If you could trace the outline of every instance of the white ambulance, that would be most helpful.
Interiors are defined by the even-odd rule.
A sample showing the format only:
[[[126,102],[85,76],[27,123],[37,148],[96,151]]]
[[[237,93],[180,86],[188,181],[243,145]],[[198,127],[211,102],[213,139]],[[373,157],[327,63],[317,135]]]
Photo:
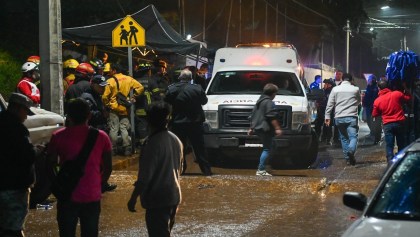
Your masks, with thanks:
[[[213,70],[213,75],[206,90],[208,101],[203,107],[206,118],[204,129],[205,133],[205,145],[210,159],[223,153],[243,157],[251,151],[261,149],[262,144],[256,135],[248,136],[247,131],[250,126],[250,116],[253,108],[261,94],[265,84],[274,83],[280,88],[274,101],[279,111],[279,119],[283,132],[281,136],[275,138],[275,153],[271,161],[277,161],[286,155],[291,158],[292,163],[298,167],[305,168],[309,166],[315,161],[318,151],[318,144],[317,137],[311,126],[311,110],[308,98],[316,99],[319,94],[315,95],[308,94],[308,87],[303,77],[303,70],[296,49],[290,44],[277,43],[265,45],[258,44],[246,45],[241,45],[234,48],[220,48],[216,53]],[[256,154],[255,158],[260,157]]]

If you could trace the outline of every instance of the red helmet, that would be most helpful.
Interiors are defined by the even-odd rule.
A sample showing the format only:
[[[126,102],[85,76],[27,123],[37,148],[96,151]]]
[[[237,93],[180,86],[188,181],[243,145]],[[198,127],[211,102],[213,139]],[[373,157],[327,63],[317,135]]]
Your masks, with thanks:
[[[95,72],[92,66],[88,63],[81,63],[76,67],[75,71],[85,76],[92,75],[95,73]]]
[[[29,56],[26,61],[28,62],[32,62],[36,64],[40,64],[40,58],[41,57],[37,56],[33,55],[35,56]]]

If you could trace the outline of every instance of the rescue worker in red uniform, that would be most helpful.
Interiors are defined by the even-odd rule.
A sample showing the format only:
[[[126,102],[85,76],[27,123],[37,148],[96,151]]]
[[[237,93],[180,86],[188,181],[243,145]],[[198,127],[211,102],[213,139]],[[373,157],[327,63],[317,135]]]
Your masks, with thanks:
[[[40,80],[40,76],[38,64],[37,64],[33,62],[25,62],[22,66],[21,71],[22,69],[23,76],[17,85],[16,92],[17,92],[26,96],[33,102],[36,107],[40,106],[41,99],[40,95],[40,91],[36,85],[35,83]]]

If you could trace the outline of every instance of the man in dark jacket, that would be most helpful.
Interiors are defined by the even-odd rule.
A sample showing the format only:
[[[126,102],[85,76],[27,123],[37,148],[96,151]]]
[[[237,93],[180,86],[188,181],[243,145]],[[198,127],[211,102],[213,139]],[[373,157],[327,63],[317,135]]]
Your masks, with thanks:
[[[260,156],[260,160],[256,174],[256,175],[261,176],[272,176],[266,170],[266,161],[268,161],[272,153],[273,135],[279,136],[282,132],[280,125],[277,119],[276,120],[275,104],[273,101],[278,91],[278,87],[273,84],[269,83],[264,86],[262,95],[261,95],[253,109],[251,117],[251,126],[248,132],[248,135],[256,134],[260,138],[263,145],[263,150]]]
[[[91,78],[95,72],[92,66],[88,63],[82,63],[77,66],[77,67],[75,71],[75,77],[76,77],[73,84],[69,87],[65,95],[65,105],[64,107],[66,113],[67,111],[67,106],[70,101],[71,100],[80,97],[82,94],[90,89],[90,82]]]
[[[104,93],[105,87],[108,83],[105,77],[101,75],[95,75],[91,81],[90,88],[80,96],[82,98],[88,102],[90,109],[91,115],[88,124],[93,127],[99,129],[108,133],[109,131],[107,124],[107,119],[109,114],[107,110],[106,110],[102,101],[102,94]],[[115,189],[118,186],[114,184],[110,184],[104,181],[102,185],[102,192],[111,191]]]
[[[206,104],[208,100],[204,91],[200,85],[189,83],[192,79],[192,73],[187,69],[183,69],[179,77],[180,82],[175,83],[169,86],[165,97],[165,101],[172,105],[173,109],[171,125],[172,126],[172,130],[180,139],[186,148],[187,138],[192,146],[198,163],[203,174],[207,176],[213,175],[212,174],[210,165],[205,156],[204,139],[203,122],[205,121],[204,112],[201,106]],[[184,171],[185,169],[186,162],[184,158]]]
[[[325,118],[325,112],[329,96],[331,92],[334,85],[334,81],[331,79],[327,79],[323,80],[323,87],[324,97],[316,101],[317,107],[317,116],[315,120],[315,130],[317,134],[321,138],[321,142],[324,142],[329,145],[332,144],[331,137],[332,139],[332,128],[331,126],[327,126],[324,122]]]
[[[29,131],[22,123],[27,119],[27,115],[34,114],[29,110],[33,102],[23,94],[13,93],[9,99],[7,111],[0,111],[0,206],[0,236],[23,236],[23,230],[26,216],[28,212],[29,189],[34,182],[34,164],[37,151],[34,147],[29,138]]]
[[[378,143],[381,137],[381,131],[380,126],[374,126],[374,122],[372,118],[373,103],[378,96],[379,89],[378,89],[376,77],[374,75],[370,75],[368,78],[366,90],[365,94],[362,101],[363,109],[364,111],[365,109],[366,117],[366,121],[368,126],[370,130],[370,137],[374,139],[374,143]]]
[[[101,75],[95,75],[92,79],[90,83],[90,88],[85,91],[80,97],[86,100],[90,106],[91,112],[91,116],[89,120],[89,125],[98,129],[100,129],[108,133],[109,131],[107,125],[107,112],[102,101],[102,94],[104,93],[105,87],[108,83],[105,77]]]

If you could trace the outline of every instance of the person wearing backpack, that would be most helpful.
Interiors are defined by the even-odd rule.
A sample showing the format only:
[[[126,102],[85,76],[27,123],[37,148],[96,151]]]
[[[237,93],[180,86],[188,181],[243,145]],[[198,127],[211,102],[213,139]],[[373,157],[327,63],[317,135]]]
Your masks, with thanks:
[[[118,134],[120,133],[122,140],[122,148],[124,151],[124,155],[128,156],[132,154],[131,142],[131,138],[129,135],[129,131],[131,127],[129,116],[129,109],[132,101],[134,101],[134,98],[129,98],[130,90],[133,90],[133,96],[135,97],[140,95],[144,92],[144,88],[141,83],[129,76],[123,74],[121,65],[117,64],[112,64],[110,74],[111,77],[107,80],[108,84],[102,97],[104,104],[110,110],[108,125],[110,130],[109,133],[113,148],[113,153],[116,154],[118,150],[117,144],[118,138]]]
[[[81,98],[77,98],[69,102],[67,114],[68,126],[54,132],[50,140],[47,150],[47,159],[53,164],[58,163],[62,170],[66,166],[66,162],[70,162],[76,160],[83,160],[84,164],[81,165],[83,172],[75,187],[72,191],[69,199],[60,199],[58,196],[57,209],[57,219],[60,237],[74,237],[76,233],[77,222],[80,221],[81,236],[86,236],[93,237],[98,236],[99,219],[101,208],[100,200],[102,195],[101,188],[103,183],[108,181],[112,170],[112,149],[111,142],[108,136],[104,131],[88,127],[88,121],[90,114],[90,108],[87,102]],[[91,136],[92,130],[97,130],[97,135],[94,141],[87,139]],[[91,148],[86,148],[86,143],[92,144]]]

